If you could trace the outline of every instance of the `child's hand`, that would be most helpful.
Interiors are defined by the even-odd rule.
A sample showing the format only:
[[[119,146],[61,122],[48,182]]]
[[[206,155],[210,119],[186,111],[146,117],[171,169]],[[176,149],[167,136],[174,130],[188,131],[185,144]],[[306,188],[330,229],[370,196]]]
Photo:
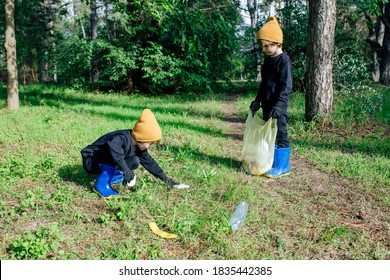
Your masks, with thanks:
[[[250,106],[250,110],[252,111],[252,116],[254,116],[255,112],[257,112],[260,108],[260,103],[258,101],[254,100],[254,102],[253,100]]]
[[[279,107],[276,107],[272,108],[272,109],[270,113],[270,116],[273,118],[279,118],[281,114],[281,111]]]
[[[125,179],[126,183],[129,183],[134,179],[135,175],[132,170],[128,168],[129,169],[124,170],[123,172]]]
[[[190,187],[189,186],[185,184],[178,183],[172,180],[173,179],[168,179],[167,184],[168,182],[169,188],[181,189],[185,189]]]

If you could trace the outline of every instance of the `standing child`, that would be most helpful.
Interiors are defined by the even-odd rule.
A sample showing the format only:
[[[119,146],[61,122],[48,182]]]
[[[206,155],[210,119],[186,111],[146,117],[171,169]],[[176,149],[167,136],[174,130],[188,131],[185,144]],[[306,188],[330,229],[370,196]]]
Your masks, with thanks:
[[[147,151],[150,146],[159,142],[161,138],[162,134],[161,130],[153,114],[149,109],[145,109],[136,123],[133,129],[120,130],[111,132],[102,136],[92,143],[81,150],[83,166],[87,173],[94,174],[100,174],[95,183],[93,189],[96,193],[105,198],[110,198],[119,194],[112,188],[112,184],[124,183],[131,187],[135,185],[136,181],[136,176],[133,170],[137,169],[140,164],[147,170],[156,177],[167,183],[170,188],[185,188],[189,186],[183,184],[179,184],[168,178],[162,169]]]
[[[276,138],[274,160],[271,170],[263,174],[270,178],[276,178],[289,175],[291,172],[289,163],[290,155],[290,148],[287,130],[288,102],[292,89],[292,66],[289,56],[284,53],[282,49],[283,37],[282,31],[275,17],[270,17],[260,30],[258,31],[257,38],[258,43],[262,45],[262,49],[266,56],[261,71],[262,78],[256,99],[251,103],[250,108],[253,114],[258,111],[261,107],[263,111],[263,118],[266,122],[270,118],[277,118],[277,123],[278,129]]]

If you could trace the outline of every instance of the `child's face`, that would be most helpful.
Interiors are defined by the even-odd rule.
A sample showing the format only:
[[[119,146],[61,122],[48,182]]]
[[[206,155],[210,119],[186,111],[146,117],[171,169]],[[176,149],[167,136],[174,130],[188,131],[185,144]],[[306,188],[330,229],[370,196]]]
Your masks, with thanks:
[[[262,40],[260,40],[260,43],[262,47],[264,53],[269,56],[273,56],[276,52],[277,53],[279,46],[276,44],[268,41]]]
[[[148,149],[152,144],[151,142],[137,142],[137,145],[139,149],[143,151]]]

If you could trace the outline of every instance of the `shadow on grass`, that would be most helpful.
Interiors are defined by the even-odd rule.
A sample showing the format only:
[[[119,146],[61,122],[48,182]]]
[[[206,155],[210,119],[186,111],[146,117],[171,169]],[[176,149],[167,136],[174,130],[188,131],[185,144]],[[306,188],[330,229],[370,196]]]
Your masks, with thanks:
[[[49,92],[42,92],[38,89],[34,88],[20,93],[21,100],[33,106],[39,106],[46,105],[58,108],[63,108],[65,104],[70,105],[68,108],[78,113],[83,112],[88,114],[115,120],[127,120],[131,119],[136,120],[140,115],[121,114],[116,112],[102,112],[96,109],[88,109],[80,108],[80,104],[85,104],[104,107],[123,108],[130,108],[134,110],[140,111],[146,107],[133,104],[123,104],[119,101],[104,101],[92,100],[88,96],[84,97],[77,97],[66,94],[66,88],[58,87],[54,88],[57,93]],[[354,144],[349,141],[344,141],[335,135],[337,140],[313,139],[309,136],[307,140],[299,139],[291,139],[294,146],[294,141],[299,145],[308,146],[312,146],[352,153],[358,152],[370,155],[381,155],[389,158],[389,143],[388,138],[385,138],[382,144],[369,146],[366,140],[356,140]],[[178,121],[168,121],[166,122],[161,122],[161,124],[190,130],[210,136],[231,138],[236,139],[242,139],[241,135],[237,134],[224,134],[222,130],[205,127],[200,126]],[[165,114],[181,115],[184,111],[180,109],[180,103],[183,100],[189,101],[194,100],[199,101],[203,99],[208,101],[211,96],[203,95],[188,95],[184,96],[177,96],[177,100],[172,101],[177,102],[178,106],[174,108],[167,108],[162,106],[154,105],[148,106],[151,110]],[[289,115],[288,126],[290,129],[297,125],[304,122],[304,112],[298,113],[292,110]],[[216,117],[211,113],[191,111],[184,113],[195,118],[203,117],[207,118]],[[238,118],[232,118],[220,117],[221,121],[234,122],[240,122],[245,120]],[[213,96],[214,100],[225,100],[226,96],[222,94],[217,94]],[[0,90],[0,96],[6,98],[7,94],[5,87]],[[45,91],[51,88],[46,88],[42,87]],[[197,154],[198,158],[204,156]],[[164,96],[156,96],[156,98],[160,98]],[[176,98],[176,96],[170,96],[170,98]],[[325,135],[322,137],[327,137],[330,135]]]
[[[91,182],[92,182],[97,179],[97,175],[93,175],[86,173],[82,166],[83,165],[67,165],[58,169],[57,172],[60,178],[64,181],[71,182],[83,187],[84,188],[92,192],[92,187]]]
[[[126,120],[133,119],[134,121],[139,118],[139,114],[123,114],[115,112],[111,112],[109,113],[100,111],[96,109],[90,109],[80,108],[79,105],[86,104],[95,106],[96,108],[101,107],[106,111],[107,111],[107,107],[112,107],[116,112],[118,108],[132,109],[128,111],[142,111],[145,107],[133,104],[122,104],[118,101],[116,102],[91,100],[90,98],[75,97],[64,94],[63,96],[55,93],[42,93],[36,90],[33,90],[21,95],[25,103],[27,103],[33,106],[40,106],[45,105],[57,108],[64,107],[64,103],[68,105],[67,108],[78,113],[82,112],[91,115],[114,120]],[[191,130],[200,133],[204,133],[208,135],[212,135],[218,137],[222,137],[224,136],[220,130],[195,125],[178,121],[163,121],[159,120],[160,124]],[[178,115],[182,115],[184,111],[179,108],[181,107],[173,108],[169,108],[155,105],[148,106],[153,112],[160,112],[165,114]],[[208,118],[213,117],[212,113],[198,112],[185,112],[186,114],[195,118],[203,117]],[[200,97],[196,97],[197,101],[202,100]],[[217,95],[221,99],[224,95]],[[208,100],[206,96],[204,100]],[[72,106],[78,106],[73,108]]]
[[[295,145],[305,147],[313,147],[324,150],[339,151],[346,154],[350,154],[359,153],[364,154],[368,156],[382,156],[389,159],[390,157],[390,140],[384,140],[383,142],[374,144],[374,143],[369,144],[367,141],[362,140],[355,143],[351,143],[347,141],[343,141],[342,139],[329,140],[325,141],[310,139],[294,139],[292,142],[293,147],[295,143]]]
[[[240,169],[241,165],[241,161],[237,160],[236,158],[230,157],[224,157],[212,155],[208,155],[204,153],[200,152],[195,149],[188,147],[169,146],[169,150],[174,154],[178,154],[183,153],[188,156],[188,158],[192,159],[193,161],[200,162],[207,162],[212,165],[219,166],[224,166],[231,169],[236,170],[236,171]]]
[[[62,108],[64,104],[71,105],[79,105],[86,104],[96,106],[119,108],[129,108],[141,111],[146,107],[133,104],[127,104],[121,100],[109,101],[95,100],[89,97],[92,95],[83,97],[77,96],[77,97],[66,93],[66,89],[59,87],[54,89],[56,92],[42,92],[38,89],[32,89],[29,91],[24,91],[19,93],[21,102],[33,106],[40,106],[45,105],[58,108]],[[168,108],[164,106],[149,104],[146,106],[153,111],[177,115],[181,115],[183,112],[179,105],[185,101],[197,101],[195,102],[204,101],[210,101],[210,95],[199,95],[189,94],[187,95],[169,95],[170,100],[169,101],[173,103],[177,103],[177,108]],[[186,115],[197,117],[202,116],[207,118],[214,116],[212,112],[185,111]],[[226,99],[224,94],[216,94],[212,95],[212,99],[217,101]],[[165,101],[165,95],[152,95],[154,96],[147,95],[151,98],[153,97]],[[6,92],[0,90],[0,96],[4,96],[6,99]],[[111,94],[106,94],[108,98]],[[99,94],[100,96],[104,96],[104,94]]]

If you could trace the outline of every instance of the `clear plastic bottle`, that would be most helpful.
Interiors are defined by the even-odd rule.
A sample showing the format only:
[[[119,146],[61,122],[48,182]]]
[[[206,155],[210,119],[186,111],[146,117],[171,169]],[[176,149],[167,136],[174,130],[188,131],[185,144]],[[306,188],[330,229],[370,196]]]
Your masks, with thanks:
[[[230,221],[230,225],[233,231],[235,231],[240,228],[244,224],[244,220],[245,220],[248,208],[248,206],[247,202],[243,201],[241,201],[236,208],[231,217]]]

